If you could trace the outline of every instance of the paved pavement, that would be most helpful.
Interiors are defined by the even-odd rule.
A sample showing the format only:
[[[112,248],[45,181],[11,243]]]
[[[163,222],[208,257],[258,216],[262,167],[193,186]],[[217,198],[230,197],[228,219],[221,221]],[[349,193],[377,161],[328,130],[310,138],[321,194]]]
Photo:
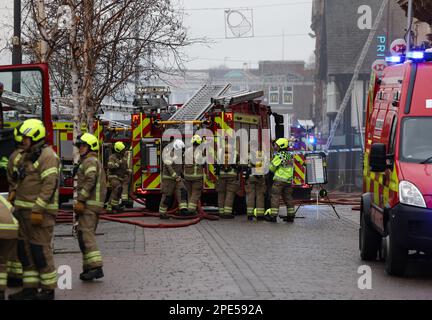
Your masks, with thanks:
[[[57,299],[261,299],[432,299],[432,264],[425,262],[415,262],[410,265],[408,277],[403,279],[390,277],[385,274],[383,262],[369,264],[372,270],[372,290],[362,290],[358,288],[358,267],[363,264],[359,257],[358,242],[359,213],[342,206],[336,207],[342,219],[338,220],[329,206],[320,206],[318,217],[315,205],[300,208],[295,224],[260,222],[248,222],[244,216],[238,217],[234,220],[218,221],[204,221],[191,227],[176,229],[144,229],[134,226],[102,221],[99,226],[97,239],[104,257],[105,277],[92,283],[82,283],[78,278],[81,267],[81,258],[76,240],[70,236],[71,225],[56,226],[55,250],[56,265],[69,265],[73,272],[72,290],[58,290]],[[145,218],[145,221],[159,223],[157,218]]]

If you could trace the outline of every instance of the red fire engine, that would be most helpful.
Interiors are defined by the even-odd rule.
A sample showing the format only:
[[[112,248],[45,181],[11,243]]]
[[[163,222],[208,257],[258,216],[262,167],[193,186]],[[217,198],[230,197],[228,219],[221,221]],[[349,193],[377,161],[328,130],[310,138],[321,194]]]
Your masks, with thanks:
[[[412,51],[405,56],[390,57],[387,61],[393,64],[385,69],[383,78],[372,77],[367,111],[363,178],[364,182],[361,207],[360,250],[362,260],[376,260],[378,252],[385,261],[387,273],[400,276],[405,273],[409,251],[414,251],[423,256],[432,256],[432,190],[430,180],[432,169],[432,143],[430,137],[432,126],[432,52]]]

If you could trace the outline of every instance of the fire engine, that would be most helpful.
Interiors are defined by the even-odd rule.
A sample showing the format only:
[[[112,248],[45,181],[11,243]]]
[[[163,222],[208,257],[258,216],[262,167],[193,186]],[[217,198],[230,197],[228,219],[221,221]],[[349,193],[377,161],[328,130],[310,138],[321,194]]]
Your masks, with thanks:
[[[425,256],[432,256],[432,189],[430,181],[432,169],[432,141],[429,136],[432,128],[432,52],[428,51],[410,51],[404,56],[397,56],[387,59],[391,65],[386,68],[382,77],[372,76],[367,111],[363,178],[364,182],[361,203],[360,251],[362,260],[376,260],[378,252],[385,263],[387,274],[400,276],[405,274],[409,251]]]
[[[0,115],[0,159],[2,163],[0,171],[0,191],[5,192],[8,190],[5,168],[5,163],[15,147],[13,135],[13,129],[19,122],[29,118],[37,117],[43,121],[47,131],[46,140],[49,144],[53,145],[53,128],[50,101],[48,68],[47,64],[29,64],[27,65],[22,65],[0,66],[0,81],[3,85],[3,89],[0,95],[0,102],[1,106]],[[9,117],[13,121],[4,121]]]
[[[235,132],[239,129],[246,129],[249,133],[251,129],[256,129],[261,133],[263,129],[270,129],[271,123],[270,118],[272,114],[271,109],[259,100],[263,95],[262,91],[229,92],[230,84],[224,85],[205,85],[188,101],[173,114],[169,108],[155,108],[149,107],[142,112],[132,115],[132,158],[133,176],[132,189],[136,196],[146,198],[148,208],[157,212],[161,195],[161,155],[163,146],[162,137],[165,130],[187,124],[194,125],[196,129],[204,127],[212,131],[216,139],[218,129],[227,132]],[[295,196],[304,198],[310,196],[311,187],[305,183],[304,152],[314,150],[311,135],[305,133],[305,128],[292,128],[292,135],[298,139],[292,147],[292,151],[299,151],[295,156],[295,174],[293,186],[295,190]],[[202,201],[203,205],[216,206],[217,196],[215,189],[216,175],[215,165],[206,165],[203,183],[204,187]],[[238,191],[234,210],[238,213],[245,213],[244,180],[242,176],[240,190]],[[258,139],[259,149],[262,150],[263,139],[270,139],[270,137],[264,137],[260,134]],[[185,135],[181,138],[190,138]],[[278,117],[277,113],[272,115]]]

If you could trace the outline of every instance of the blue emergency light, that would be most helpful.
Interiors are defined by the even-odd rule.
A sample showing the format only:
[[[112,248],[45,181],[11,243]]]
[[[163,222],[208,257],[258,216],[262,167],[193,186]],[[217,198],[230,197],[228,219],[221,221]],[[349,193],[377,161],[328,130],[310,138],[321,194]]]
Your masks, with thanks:
[[[432,61],[432,51],[426,51],[415,50],[407,52],[406,56],[403,55],[399,56],[400,55],[387,57],[386,56],[385,61],[388,63],[397,64],[402,63],[407,59],[420,62],[423,61]]]
[[[421,51],[409,51],[406,56],[411,59],[416,60],[423,60],[425,57],[425,52]]]
[[[311,136],[310,138],[309,136],[309,141],[312,145],[313,144],[316,142],[315,137]]]
[[[393,56],[389,57],[386,57],[385,60],[386,62],[391,63],[400,63],[402,62],[402,58],[404,57],[401,56]]]

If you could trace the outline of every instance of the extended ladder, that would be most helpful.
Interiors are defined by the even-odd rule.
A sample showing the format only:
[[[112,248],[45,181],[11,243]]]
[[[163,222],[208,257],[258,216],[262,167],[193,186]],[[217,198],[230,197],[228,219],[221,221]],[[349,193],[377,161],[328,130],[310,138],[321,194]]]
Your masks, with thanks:
[[[200,89],[168,120],[186,121],[184,120],[196,120],[200,119],[203,115],[212,105],[211,99],[223,95],[228,91],[231,86],[232,85],[228,84],[224,85],[205,85]]]
[[[384,14],[384,10],[388,4],[388,0],[383,0],[383,1],[372,29],[371,30],[368,38],[364,46],[355,68],[353,77],[342,102],[330,132],[324,151],[328,151],[331,145],[333,139],[335,135],[337,129],[342,119],[343,114],[346,107],[351,97],[352,92],[354,88],[355,82],[357,81],[359,73],[367,54],[371,44],[374,39],[377,30]]]

